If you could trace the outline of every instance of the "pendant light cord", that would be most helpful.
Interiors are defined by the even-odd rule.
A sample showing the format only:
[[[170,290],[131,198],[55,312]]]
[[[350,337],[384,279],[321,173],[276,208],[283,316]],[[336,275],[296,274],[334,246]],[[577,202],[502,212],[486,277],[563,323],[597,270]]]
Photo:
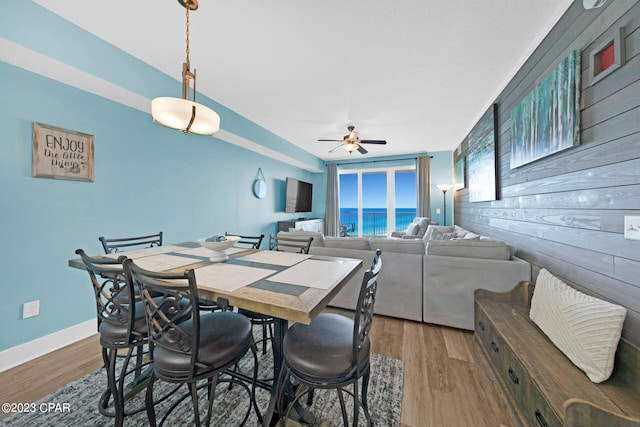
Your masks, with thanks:
[[[188,2],[185,7],[186,11],[186,61],[187,67],[190,67],[190,47],[189,43],[190,29],[189,10],[190,8]]]

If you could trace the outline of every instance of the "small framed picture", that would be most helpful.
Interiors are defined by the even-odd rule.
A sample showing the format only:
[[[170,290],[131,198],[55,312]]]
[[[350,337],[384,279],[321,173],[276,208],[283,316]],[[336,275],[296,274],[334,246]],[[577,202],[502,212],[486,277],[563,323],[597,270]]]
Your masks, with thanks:
[[[624,65],[625,59],[625,50],[624,27],[619,27],[602,43],[594,49],[589,58],[590,84],[593,85]]]
[[[33,145],[32,176],[37,177],[89,181],[93,181],[94,175],[94,136],[87,134],[33,122]]]

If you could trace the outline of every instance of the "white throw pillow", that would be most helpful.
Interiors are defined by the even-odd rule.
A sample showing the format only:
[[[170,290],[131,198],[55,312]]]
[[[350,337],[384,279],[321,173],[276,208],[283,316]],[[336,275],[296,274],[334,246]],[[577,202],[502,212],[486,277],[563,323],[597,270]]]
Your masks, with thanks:
[[[584,371],[592,382],[599,383],[606,380],[612,373],[616,351],[626,313],[624,307],[601,300],[578,291],[543,269],[538,276],[531,303],[530,317],[559,349],[579,368]]]
[[[432,240],[432,235],[435,229],[443,233],[450,233],[455,231],[455,230],[454,226],[439,226],[431,224],[428,226],[424,236],[423,235],[423,240],[425,243],[425,245],[428,241]]]

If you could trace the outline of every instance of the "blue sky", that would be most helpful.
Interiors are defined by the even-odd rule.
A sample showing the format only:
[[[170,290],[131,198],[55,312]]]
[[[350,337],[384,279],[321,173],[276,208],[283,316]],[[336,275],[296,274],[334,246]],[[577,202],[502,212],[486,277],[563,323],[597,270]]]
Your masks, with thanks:
[[[363,174],[363,208],[386,208],[386,173],[382,173],[371,173]],[[396,208],[416,208],[415,183],[415,171],[409,172],[397,172],[395,179]],[[357,195],[357,174],[340,174],[340,206],[343,208],[357,208],[358,204]]]

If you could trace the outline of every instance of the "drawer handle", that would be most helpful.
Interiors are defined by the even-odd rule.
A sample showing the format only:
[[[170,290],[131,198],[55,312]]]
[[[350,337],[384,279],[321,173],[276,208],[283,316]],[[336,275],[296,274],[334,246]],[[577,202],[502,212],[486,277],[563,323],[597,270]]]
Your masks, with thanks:
[[[483,331],[485,330],[485,326],[482,320],[481,320],[478,322],[479,328],[482,332]]]
[[[491,343],[491,347],[494,352],[497,353],[499,352],[499,347],[493,340]]]
[[[535,417],[538,423],[541,427],[549,427],[549,425],[544,417],[541,413],[539,409],[536,408],[535,415]]]
[[[511,367],[508,369],[508,373],[510,378],[514,384],[519,384],[519,379]]]

